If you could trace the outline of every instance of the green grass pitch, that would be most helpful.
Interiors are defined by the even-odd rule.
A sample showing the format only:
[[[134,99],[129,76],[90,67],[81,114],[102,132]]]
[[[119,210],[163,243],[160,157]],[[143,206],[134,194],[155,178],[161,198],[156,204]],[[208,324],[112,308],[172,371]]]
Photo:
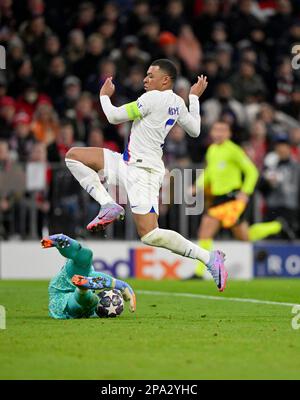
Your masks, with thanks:
[[[47,303],[47,281],[0,281],[0,304],[6,307],[6,330],[0,330],[0,379],[188,379],[300,379],[300,330],[293,330],[291,323],[293,316],[291,306],[273,305],[176,296],[171,293],[192,293],[204,295],[237,298],[247,298],[300,304],[300,279],[290,280],[257,280],[249,282],[230,282],[225,294],[218,294],[212,282],[181,281],[129,281],[137,292],[137,313],[131,315],[127,308],[120,317],[113,319],[55,320],[48,318]],[[170,295],[140,293],[139,290],[170,292]]]

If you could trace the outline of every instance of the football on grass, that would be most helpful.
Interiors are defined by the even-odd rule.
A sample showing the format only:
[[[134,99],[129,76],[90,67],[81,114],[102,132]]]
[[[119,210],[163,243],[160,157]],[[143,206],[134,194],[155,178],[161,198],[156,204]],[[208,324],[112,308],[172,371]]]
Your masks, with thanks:
[[[111,290],[106,290],[102,291],[98,294],[99,300],[96,310],[97,315],[101,318],[110,317],[114,317],[118,316],[123,312],[124,308],[124,301],[121,292],[118,290],[115,289]]]

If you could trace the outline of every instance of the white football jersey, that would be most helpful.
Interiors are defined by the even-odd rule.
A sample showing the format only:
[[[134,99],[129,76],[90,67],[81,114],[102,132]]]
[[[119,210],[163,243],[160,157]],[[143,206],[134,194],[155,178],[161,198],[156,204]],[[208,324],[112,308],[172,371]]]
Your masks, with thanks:
[[[196,137],[200,134],[200,123],[199,100],[196,95],[189,95],[190,107],[190,111],[188,111],[183,99],[171,90],[160,91],[156,90],[152,90],[143,94],[137,101],[137,105],[140,113],[140,118],[134,120],[126,148],[123,154],[123,158],[126,163],[136,165],[137,167],[150,168],[159,172],[164,171],[164,165],[162,159],[164,142],[167,135],[176,122],[191,136]]]

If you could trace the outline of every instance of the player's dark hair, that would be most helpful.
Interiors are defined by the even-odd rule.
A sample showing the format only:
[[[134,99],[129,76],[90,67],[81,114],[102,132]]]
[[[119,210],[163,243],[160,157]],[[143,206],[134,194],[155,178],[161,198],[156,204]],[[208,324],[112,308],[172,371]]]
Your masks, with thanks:
[[[166,72],[174,83],[177,77],[177,69],[174,63],[171,61],[167,59],[159,59],[152,62],[151,66],[159,66],[160,68],[161,69]]]

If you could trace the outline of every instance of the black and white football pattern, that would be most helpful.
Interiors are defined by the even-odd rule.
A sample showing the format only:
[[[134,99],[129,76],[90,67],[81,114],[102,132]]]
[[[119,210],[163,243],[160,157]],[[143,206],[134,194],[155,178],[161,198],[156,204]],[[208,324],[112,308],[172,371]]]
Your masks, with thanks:
[[[115,317],[119,315],[123,312],[124,308],[124,301],[121,292],[118,290],[114,289],[112,290],[105,290],[98,293],[99,301],[98,306],[97,304],[96,311],[97,315],[101,318],[106,317]]]

